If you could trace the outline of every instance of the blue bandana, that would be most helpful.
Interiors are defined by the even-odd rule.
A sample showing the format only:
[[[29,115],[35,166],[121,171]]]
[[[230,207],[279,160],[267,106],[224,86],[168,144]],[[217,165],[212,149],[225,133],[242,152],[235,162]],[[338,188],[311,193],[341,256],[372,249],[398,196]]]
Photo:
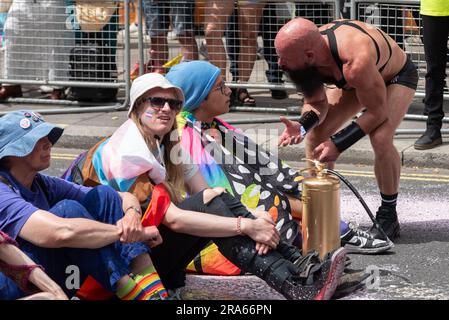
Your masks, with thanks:
[[[207,96],[211,90],[218,77],[222,74],[219,68],[206,61],[191,61],[181,63],[171,68],[166,77],[172,84],[182,89],[185,97],[185,102],[183,110],[191,112],[198,108]]]

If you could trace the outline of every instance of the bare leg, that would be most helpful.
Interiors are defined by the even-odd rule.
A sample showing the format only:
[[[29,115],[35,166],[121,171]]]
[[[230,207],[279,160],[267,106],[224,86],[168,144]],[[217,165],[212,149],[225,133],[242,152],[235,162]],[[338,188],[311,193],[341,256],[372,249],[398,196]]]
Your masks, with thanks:
[[[134,274],[138,274],[140,273],[147,268],[151,266],[153,266],[153,262],[148,254],[140,254],[142,255],[136,257],[132,262],[130,268],[131,272]]]
[[[370,138],[375,154],[375,164],[374,169],[378,185],[381,193],[389,195],[398,193],[401,166],[399,154],[393,143],[393,139],[395,131],[400,124],[412,101],[414,94],[414,90],[400,85],[392,85],[387,88],[387,101],[390,111],[388,121],[383,124],[370,134]]]
[[[228,19],[233,10],[234,4],[234,0],[224,0],[220,1],[216,0],[206,0],[205,7],[205,37],[207,46],[209,61],[213,64],[220,68],[223,76],[226,76],[226,54],[222,39],[223,34],[227,24]]]
[[[198,60],[198,47],[193,33],[189,31],[185,33],[178,36],[178,39],[182,46],[181,51],[184,59],[187,60]]]
[[[250,4],[244,5],[239,8],[239,13],[240,43],[241,44],[239,58],[239,76],[241,82],[247,82],[250,78],[256,58],[257,44],[257,39],[259,26],[265,2],[260,2],[256,4]]]
[[[161,66],[166,63],[168,59],[168,49],[167,34],[166,33],[151,37],[150,57],[150,61],[152,61],[152,66],[148,67],[154,67],[148,71],[152,72],[159,72],[163,73],[165,69]]]

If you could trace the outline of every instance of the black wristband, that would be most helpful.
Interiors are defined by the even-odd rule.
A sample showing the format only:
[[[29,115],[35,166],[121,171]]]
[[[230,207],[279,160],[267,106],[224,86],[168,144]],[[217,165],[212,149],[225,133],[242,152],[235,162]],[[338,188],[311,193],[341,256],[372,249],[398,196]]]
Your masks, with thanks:
[[[333,142],[340,153],[347,149],[358,141],[366,135],[356,122],[352,122],[352,123],[335,134],[331,138],[332,142]]]
[[[308,111],[304,113],[303,113],[298,121],[301,125],[305,132],[307,132],[319,123],[319,118],[317,114],[313,111]],[[301,129],[301,133],[303,133],[302,131]]]

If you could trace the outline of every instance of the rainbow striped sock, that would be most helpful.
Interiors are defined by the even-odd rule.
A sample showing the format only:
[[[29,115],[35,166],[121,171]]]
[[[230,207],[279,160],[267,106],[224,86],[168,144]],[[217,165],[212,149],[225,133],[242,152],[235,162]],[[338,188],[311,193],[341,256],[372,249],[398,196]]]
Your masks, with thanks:
[[[160,279],[160,278],[154,266],[150,266],[145,269],[134,277],[134,280],[139,288],[143,291],[143,295],[142,300],[163,299],[167,298],[168,294]]]
[[[142,300],[138,298],[142,295],[142,291],[140,288],[133,279],[129,279],[128,282],[117,291],[116,294],[121,300]]]

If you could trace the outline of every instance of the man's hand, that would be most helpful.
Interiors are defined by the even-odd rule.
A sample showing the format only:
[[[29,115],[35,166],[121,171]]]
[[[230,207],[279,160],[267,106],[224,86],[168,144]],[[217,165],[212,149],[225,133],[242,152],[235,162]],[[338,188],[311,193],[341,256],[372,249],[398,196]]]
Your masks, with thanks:
[[[290,120],[282,116],[281,115],[280,120],[280,121],[285,124],[286,127],[283,132],[279,138],[278,145],[281,146],[285,146],[293,144],[297,144],[301,142],[303,139],[302,135],[301,137],[300,129],[301,125],[299,122],[293,121]]]
[[[142,232],[143,228],[141,224],[141,218],[140,214],[133,209],[129,209],[125,214],[123,218],[117,221],[117,226],[121,227],[123,231],[119,241],[126,243],[130,243],[137,242]]]
[[[340,153],[333,142],[329,139],[318,145],[314,150],[314,158],[321,162],[325,163],[332,162],[336,161],[340,154]]]

